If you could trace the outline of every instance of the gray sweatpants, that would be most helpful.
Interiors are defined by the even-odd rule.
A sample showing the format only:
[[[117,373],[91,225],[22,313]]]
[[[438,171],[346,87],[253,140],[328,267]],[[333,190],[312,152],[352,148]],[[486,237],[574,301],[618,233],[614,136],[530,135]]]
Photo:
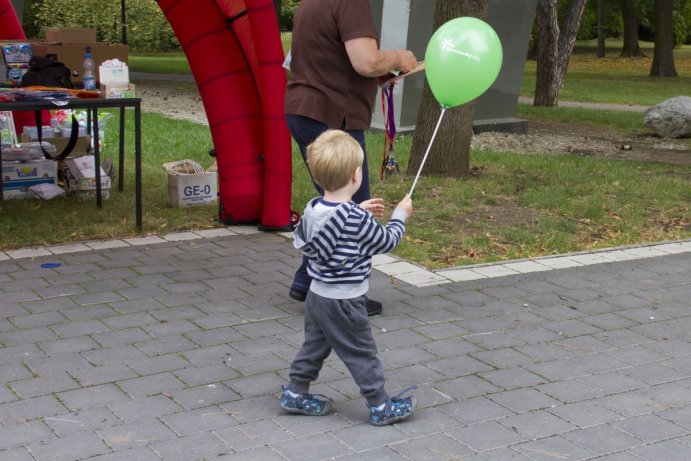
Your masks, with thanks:
[[[384,376],[382,364],[377,355],[377,349],[368,320],[366,306],[367,296],[344,300],[326,298],[309,291],[305,303],[304,330],[305,339],[303,344],[291,366],[289,389],[297,393],[308,393],[311,382],[316,380],[325,360],[333,349],[349,370],[369,406],[379,405],[387,400],[388,396],[384,389]]]

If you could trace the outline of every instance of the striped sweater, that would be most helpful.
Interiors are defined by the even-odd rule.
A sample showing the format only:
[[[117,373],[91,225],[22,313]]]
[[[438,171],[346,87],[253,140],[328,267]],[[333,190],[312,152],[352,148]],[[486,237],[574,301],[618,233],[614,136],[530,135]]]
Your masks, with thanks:
[[[310,289],[318,295],[334,299],[349,299],[366,294],[369,287],[368,281],[372,265],[371,260],[373,255],[386,253],[394,249],[400,242],[405,230],[404,222],[407,217],[405,210],[396,208],[391,219],[386,226],[379,224],[372,215],[353,202],[339,203],[326,202],[319,196],[309,202],[294,233],[294,246],[309,258],[308,273],[312,279]]]

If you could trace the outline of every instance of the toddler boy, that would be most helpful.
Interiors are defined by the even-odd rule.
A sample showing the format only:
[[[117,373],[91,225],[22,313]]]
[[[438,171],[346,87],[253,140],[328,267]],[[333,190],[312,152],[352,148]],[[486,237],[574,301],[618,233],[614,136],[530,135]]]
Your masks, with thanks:
[[[294,246],[309,258],[308,272],[312,280],[305,304],[304,342],[290,368],[290,383],[283,390],[280,401],[281,407],[291,413],[320,416],[331,411],[331,399],[322,400],[308,393],[310,385],[318,376],[324,361],[333,349],[344,363],[355,380],[367,402],[371,423],[375,425],[387,425],[406,418],[414,412],[416,403],[415,397],[401,397],[410,387],[395,397],[389,397],[384,388],[384,374],[368,319],[366,307],[372,256],[392,251],[400,242],[405,230],[404,222],[412,213],[412,201],[408,195],[400,201],[386,227],[378,224],[369,210],[376,214],[384,213],[381,199],[370,200],[358,205],[350,200],[362,181],[363,152],[357,141],[341,130],[327,130],[308,147],[307,161],[314,181],[324,189],[324,196],[311,199],[295,231]]]

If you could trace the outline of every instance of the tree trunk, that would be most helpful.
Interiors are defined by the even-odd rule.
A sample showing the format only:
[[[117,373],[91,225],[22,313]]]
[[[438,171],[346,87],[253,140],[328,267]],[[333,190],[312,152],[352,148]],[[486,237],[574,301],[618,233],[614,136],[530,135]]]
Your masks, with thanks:
[[[447,109],[431,148],[422,173],[428,175],[451,177],[466,177],[470,171],[469,157],[475,101],[457,107]],[[417,117],[412,148],[407,170],[407,175],[416,175],[420,166],[441,113],[441,106],[435,99],[426,81]],[[485,19],[488,0],[438,0],[436,3],[433,30],[437,29],[446,22],[457,17],[470,16]]]
[[[678,77],[675,67],[673,51],[674,47],[673,24],[673,0],[655,0],[655,36],[654,55],[650,73],[650,76],[661,77]]]
[[[577,36],[584,10],[586,0],[570,0],[564,15],[560,29],[557,18],[557,0],[538,0],[538,55],[535,97],[534,106],[557,106],[558,96],[564,84],[570,58]]]
[[[623,24],[623,48],[620,57],[642,57],[644,55],[639,46],[638,29],[638,22],[635,9],[635,0],[621,0],[621,8]]]
[[[606,50],[605,41],[606,37],[605,30],[605,26],[606,0],[598,0],[597,27],[597,46],[596,57],[600,58],[604,58],[606,55]]]
[[[536,84],[534,106],[540,106],[551,107],[557,105],[558,90],[556,86],[555,80],[557,73],[556,67],[557,63],[559,29],[557,17],[557,0],[539,0],[537,7],[537,31]]]

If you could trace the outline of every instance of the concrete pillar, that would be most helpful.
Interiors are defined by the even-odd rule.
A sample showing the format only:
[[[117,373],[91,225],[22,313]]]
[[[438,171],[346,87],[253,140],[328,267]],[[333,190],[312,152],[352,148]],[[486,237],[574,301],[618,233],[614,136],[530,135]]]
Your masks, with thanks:
[[[11,0],[12,6],[13,6],[20,23],[24,22],[23,21],[23,17],[24,5],[25,1],[23,0]]]
[[[477,100],[473,131],[498,131],[527,132],[527,121],[516,118],[516,109],[537,0],[489,0],[486,22],[494,28],[501,40],[503,49],[503,62],[499,76],[490,89]],[[436,0],[370,0],[374,19],[380,33],[381,49],[405,48],[412,50],[419,59],[423,60],[427,44],[434,31],[432,29]],[[420,74],[399,81],[394,88],[394,105],[396,126],[400,132],[414,130],[425,78]],[[379,129],[384,128],[381,106],[381,95],[378,93],[371,127]]]

